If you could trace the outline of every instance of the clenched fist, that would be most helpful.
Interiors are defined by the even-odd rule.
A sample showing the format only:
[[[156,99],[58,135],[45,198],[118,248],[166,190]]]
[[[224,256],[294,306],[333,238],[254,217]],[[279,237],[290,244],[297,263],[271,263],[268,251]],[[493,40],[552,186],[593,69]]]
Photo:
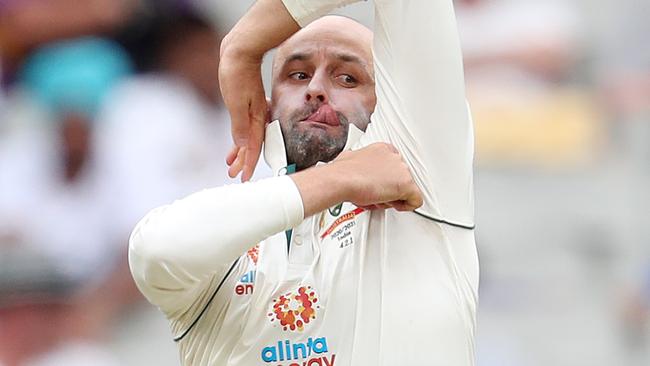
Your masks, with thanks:
[[[408,167],[395,147],[386,143],[376,143],[356,151],[344,152],[334,160],[333,164],[339,165],[348,182],[349,196],[347,200],[358,206],[368,208],[385,208],[392,207],[400,211],[411,211],[421,206],[423,202],[421,193],[413,179]]]
[[[412,211],[419,207],[423,204],[422,194],[413,179],[408,167],[395,147],[385,143],[376,143],[355,151],[343,152],[333,161],[329,164],[308,169],[291,176],[299,190],[302,198],[305,218],[336,204],[346,201],[367,209],[377,209],[394,208],[400,211]]]

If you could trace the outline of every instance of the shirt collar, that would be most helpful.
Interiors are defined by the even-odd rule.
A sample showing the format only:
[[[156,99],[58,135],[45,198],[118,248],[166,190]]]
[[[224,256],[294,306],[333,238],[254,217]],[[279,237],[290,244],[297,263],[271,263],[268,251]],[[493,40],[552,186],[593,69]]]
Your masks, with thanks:
[[[264,157],[267,163],[271,168],[275,176],[287,174],[287,159],[285,146],[279,120],[275,120],[267,125],[265,133],[264,150]],[[348,137],[343,151],[351,150],[365,133],[353,124],[349,124]]]

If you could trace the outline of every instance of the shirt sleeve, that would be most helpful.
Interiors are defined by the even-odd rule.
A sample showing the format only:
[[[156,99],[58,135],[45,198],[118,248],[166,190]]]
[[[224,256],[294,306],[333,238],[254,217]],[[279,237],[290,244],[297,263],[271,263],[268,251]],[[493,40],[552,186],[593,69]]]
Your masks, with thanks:
[[[390,142],[396,146],[410,167],[417,183],[423,193],[425,204],[419,211],[433,217],[465,226],[474,226],[472,174],[474,147],[473,126],[465,94],[462,59],[452,0],[376,0],[375,5],[375,23],[373,51],[376,82],[377,105],[366,134],[362,139],[361,146],[378,141]]]
[[[257,243],[273,235],[298,225],[303,219],[304,214],[301,196],[292,179],[285,176],[266,179],[258,182],[233,185],[204,190],[168,205],[153,210],[142,219],[131,234],[129,246],[129,262],[132,274],[138,287],[148,300],[169,315],[187,308],[194,300],[194,293],[209,276],[223,276],[235,260]]]
[[[396,146],[410,167],[416,181],[424,195],[424,206],[419,211],[432,217],[465,226],[474,226],[473,168],[474,141],[472,120],[465,96],[464,80],[461,51],[452,0],[375,0],[375,22],[373,51],[376,83],[377,105],[360,146],[365,146],[374,142],[389,142]],[[337,7],[356,2],[353,0],[282,0],[285,6],[299,24],[303,26]]]
[[[302,28],[314,20],[328,13],[336,8],[361,1],[363,0],[282,0],[282,2],[294,19]]]

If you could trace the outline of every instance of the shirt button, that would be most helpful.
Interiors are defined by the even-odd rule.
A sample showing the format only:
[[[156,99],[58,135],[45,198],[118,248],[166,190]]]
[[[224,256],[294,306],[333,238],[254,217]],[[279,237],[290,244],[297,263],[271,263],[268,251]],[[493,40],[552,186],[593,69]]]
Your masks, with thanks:
[[[294,238],[294,244],[298,245],[298,246],[302,245],[302,237],[299,235],[295,235]]]

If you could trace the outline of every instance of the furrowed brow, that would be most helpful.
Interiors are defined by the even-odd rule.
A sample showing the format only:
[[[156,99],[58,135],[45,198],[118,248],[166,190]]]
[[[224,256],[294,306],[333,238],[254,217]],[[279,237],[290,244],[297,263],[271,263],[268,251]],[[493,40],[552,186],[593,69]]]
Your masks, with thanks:
[[[340,53],[335,55],[336,59],[342,62],[347,63],[351,63],[359,65],[364,71],[370,79],[374,81],[374,75],[373,71],[366,61],[358,56],[346,53]]]
[[[299,53],[294,53],[290,55],[285,59],[284,63],[287,64],[294,61],[305,61],[309,60],[312,56],[311,55],[306,53],[298,52]]]
[[[360,58],[354,55],[341,53],[336,55],[336,58],[341,61],[344,62],[356,63],[361,65],[365,67],[366,66],[366,62],[365,62]]]

